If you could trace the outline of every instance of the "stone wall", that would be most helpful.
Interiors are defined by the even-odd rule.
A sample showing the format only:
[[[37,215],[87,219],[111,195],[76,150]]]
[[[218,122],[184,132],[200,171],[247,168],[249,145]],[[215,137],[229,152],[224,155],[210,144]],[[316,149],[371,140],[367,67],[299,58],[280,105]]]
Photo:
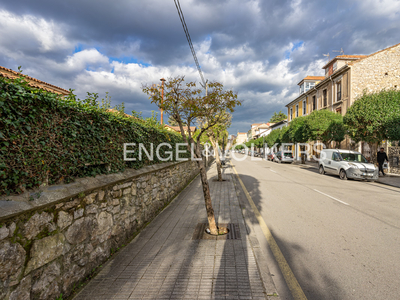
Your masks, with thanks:
[[[386,49],[361,60],[350,64],[351,68],[351,101],[354,102],[358,97],[362,96],[364,88],[369,92],[378,92],[385,88],[387,89],[392,88],[400,89],[400,71],[399,67],[400,63],[400,44]]]
[[[128,170],[123,173],[98,176],[94,178],[82,178],[73,183],[57,186],[52,186],[18,196],[0,198],[0,299],[22,300],[27,299],[57,299],[62,293],[64,297],[71,293],[75,285],[86,277],[95,268],[104,262],[114,250],[126,243],[148,222],[152,220],[198,173],[196,162],[181,162],[179,163],[167,163],[145,167],[139,170]]]

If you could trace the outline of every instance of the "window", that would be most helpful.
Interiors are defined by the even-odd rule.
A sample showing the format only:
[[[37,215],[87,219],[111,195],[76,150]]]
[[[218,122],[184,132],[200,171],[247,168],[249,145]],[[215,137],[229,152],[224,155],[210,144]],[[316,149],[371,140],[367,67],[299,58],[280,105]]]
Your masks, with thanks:
[[[323,106],[326,107],[327,105],[327,89],[324,89],[323,92]]]
[[[298,103],[296,106],[296,115],[294,116],[298,117],[299,107]]]
[[[300,91],[299,92],[300,94],[304,93],[304,82],[300,87]]]
[[[342,99],[341,94],[341,82],[338,82],[336,85],[337,96],[336,101],[340,101]]]
[[[302,115],[305,116],[306,114],[306,100],[303,100],[303,106],[302,104],[303,111]]]
[[[313,112],[316,108],[316,97],[314,94],[313,99]]]
[[[290,110],[289,120],[293,120],[292,119],[293,112],[291,107]]]
[[[340,153],[334,152],[333,151],[332,160],[337,161],[341,161],[341,158],[339,154]]]
[[[333,65],[333,70],[334,72],[337,68],[337,63],[336,61]]]

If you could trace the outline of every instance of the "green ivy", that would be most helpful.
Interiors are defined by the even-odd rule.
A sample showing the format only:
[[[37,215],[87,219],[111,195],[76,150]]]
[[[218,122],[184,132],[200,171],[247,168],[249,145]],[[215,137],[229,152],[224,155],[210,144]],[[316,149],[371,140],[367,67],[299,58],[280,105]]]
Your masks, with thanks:
[[[47,181],[51,184],[72,182],[74,178],[92,176],[103,174],[121,172],[128,168],[138,169],[144,166],[162,162],[157,159],[155,152],[157,145],[164,142],[170,143],[172,147],[173,159],[175,159],[175,144],[184,142],[182,137],[178,134],[162,129],[160,125],[154,126],[140,119],[129,117],[123,114],[110,113],[96,103],[96,99],[88,101],[79,101],[72,93],[63,100],[60,95],[30,87],[22,78],[11,80],[0,77],[0,195],[4,194],[21,193],[26,189],[36,187]],[[129,154],[137,161],[123,161],[123,143],[143,143],[149,152],[151,142],[154,146],[154,161],[149,161],[145,155],[142,161],[138,160],[138,146],[135,153]],[[161,157],[166,157],[165,152],[170,150],[162,146],[160,153]],[[189,153],[183,153],[180,157],[185,158],[189,157]],[[89,97],[93,98],[92,94],[88,93]]]

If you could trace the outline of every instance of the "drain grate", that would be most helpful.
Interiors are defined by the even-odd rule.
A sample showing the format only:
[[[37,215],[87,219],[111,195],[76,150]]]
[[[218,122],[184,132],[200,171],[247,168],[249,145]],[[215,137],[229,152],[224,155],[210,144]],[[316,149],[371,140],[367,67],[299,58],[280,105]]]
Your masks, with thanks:
[[[228,223],[229,224],[224,223],[218,224],[219,226],[227,228],[229,232],[227,234],[218,236],[214,236],[206,233],[206,228],[208,227],[208,223],[198,223],[194,231],[192,238],[192,240],[240,240],[241,238],[239,226],[238,224]]]

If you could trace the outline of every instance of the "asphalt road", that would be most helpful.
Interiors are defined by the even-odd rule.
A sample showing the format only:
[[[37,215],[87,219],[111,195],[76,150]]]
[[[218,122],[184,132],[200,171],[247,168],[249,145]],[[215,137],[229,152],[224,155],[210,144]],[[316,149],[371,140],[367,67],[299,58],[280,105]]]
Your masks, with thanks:
[[[319,175],[316,169],[304,169],[297,165],[281,164],[260,160],[252,161],[248,158],[244,161],[231,161],[261,214],[301,287],[308,299],[400,299],[400,189],[375,183],[350,180],[344,181],[332,175]],[[266,241],[259,241],[266,248]],[[244,156],[236,154],[240,159]]]

